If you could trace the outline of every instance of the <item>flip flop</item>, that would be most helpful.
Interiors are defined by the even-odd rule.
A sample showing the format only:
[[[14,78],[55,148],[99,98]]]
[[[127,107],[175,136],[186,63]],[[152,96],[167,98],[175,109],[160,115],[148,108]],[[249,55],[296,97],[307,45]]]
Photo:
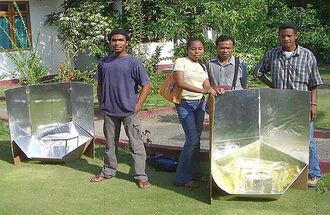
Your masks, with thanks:
[[[137,184],[140,189],[145,189],[150,187],[151,185],[149,181],[139,181],[141,180],[137,181]]]
[[[95,183],[100,182],[107,179],[110,179],[106,177],[102,174],[97,175],[93,176],[90,180],[91,183]]]

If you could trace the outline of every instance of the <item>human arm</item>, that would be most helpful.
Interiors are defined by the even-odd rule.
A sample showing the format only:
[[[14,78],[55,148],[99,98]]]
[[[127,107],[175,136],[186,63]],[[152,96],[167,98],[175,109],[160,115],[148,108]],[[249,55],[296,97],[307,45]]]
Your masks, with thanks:
[[[138,113],[142,108],[145,101],[147,97],[151,91],[151,87],[150,84],[145,84],[144,86],[143,84],[141,91],[140,89],[140,93],[135,106],[135,112]]]
[[[267,78],[265,74],[269,71],[269,61],[266,53],[263,60],[255,67],[255,71],[254,72],[256,77],[261,81],[268,86],[268,87],[273,88],[273,84],[269,78]]]
[[[315,56],[311,53],[309,64],[308,64],[310,72],[309,81],[309,89],[311,93],[311,102],[310,100],[311,106],[311,119],[312,121],[316,120],[317,116],[317,88],[318,86],[323,84],[319,71],[317,64],[317,62]]]
[[[214,75],[214,72],[211,71],[213,71],[211,66],[210,61],[207,65],[208,81],[209,83],[215,91],[219,94],[223,94],[225,91],[225,89],[221,87],[217,86],[216,87],[215,81],[216,79]]]
[[[98,107],[101,114],[102,110],[101,106],[103,101],[102,100],[102,95],[103,83],[102,85],[103,80],[102,75],[102,62],[101,60],[98,66],[97,71],[95,78],[97,86],[97,93]]]
[[[211,94],[214,96],[215,96],[218,94],[216,93],[223,94],[225,90],[222,88],[213,88],[210,84],[210,83],[209,79],[206,79],[203,83],[203,87],[204,89],[208,89],[208,92],[206,93]]]
[[[199,88],[191,85],[184,81],[184,72],[182,71],[176,70],[178,71],[174,71],[174,81],[176,82],[177,86],[185,90],[193,92],[205,94],[209,94],[209,93],[215,96],[217,94],[216,92],[211,86],[208,79],[206,79],[203,83],[203,88]]]
[[[261,81],[268,86],[268,87],[273,88],[272,82],[263,74],[264,75],[258,76],[257,76],[260,81]]]
[[[312,121],[316,120],[317,114],[317,87],[313,87],[312,89],[311,87],[311,119]]]
[[[97,83],[97,93],[98,107],[101,113],[102,98],[102,83]]]

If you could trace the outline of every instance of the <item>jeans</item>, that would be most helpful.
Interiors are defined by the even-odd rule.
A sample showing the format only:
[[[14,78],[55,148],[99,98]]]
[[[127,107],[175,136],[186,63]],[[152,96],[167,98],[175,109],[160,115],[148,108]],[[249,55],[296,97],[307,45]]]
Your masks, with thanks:
[[[310,127],[310,134],[309,153],[309,177],[311,177],[320,178],[321,176],[321,170],[320,170],[318,154],[317,147],[314,139],[314,135],[313,122],[311,122]]]
[[[182,151],[180,155],[178,166],[176,172],[174,181],[174,185],[180,186],[192,180],[197,180],[201,177],[200,168],[199,156],[200,148],[200,139],[203,128],[203,125],[205,113],[205,102],[203,97],[201,100],[183,100],[180,105],[176,105],[178,116],[185,134],[185,142]]]
[[[102,169],[102,173],[105,177],[110,178],[115,176],[117,171],[118,163],[118,142],[121,128],[121,124],[123,124],[126,134],[129,140],[129,147],[134,163],[134,172],[135,170],[134,179],[136,180],[143,181],[147,181],[148,177],[145,172],[146,166],[146,153],[143,142],[141,134],[140,121],[136,114],[125,117],[112,117],[104,115],[104,125],[103,129],[106,140],[106,144],[104,158],[104,165]]]

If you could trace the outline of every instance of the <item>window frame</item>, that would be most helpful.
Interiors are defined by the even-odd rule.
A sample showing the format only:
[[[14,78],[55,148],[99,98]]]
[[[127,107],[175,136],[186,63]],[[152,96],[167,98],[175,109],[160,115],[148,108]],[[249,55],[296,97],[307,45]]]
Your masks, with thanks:
[[[8,7],[8,11],[0,11],[0,17],[5,17],[8,19],[9,23],[9,33],[11,46],[11,48],[4,48],[4,49],[9,51],[11,50],[15,50],[14,46],[11,42],[12,41],[14,42],[13,43],[17,45],[17,36],[14,29],[16,29],[15,21],[15,17],[18,17],[23,18],[27,31],[27,35],[28,47],[24,48],[25,47],[19,47],[19,49],[21,49],[30,50],[32,46],[32,34],[31,27],[32,29],[30,18],[30,12],[29,1],[16,1],[17,5],[22,4],[24,4],[26,9],[25,11],[20,11],[20,13],[16,10],[16,8],[13,2],[11,1],[0,1],[0,5],[7,5]],[[19,17],[21,12],[22,17]]]

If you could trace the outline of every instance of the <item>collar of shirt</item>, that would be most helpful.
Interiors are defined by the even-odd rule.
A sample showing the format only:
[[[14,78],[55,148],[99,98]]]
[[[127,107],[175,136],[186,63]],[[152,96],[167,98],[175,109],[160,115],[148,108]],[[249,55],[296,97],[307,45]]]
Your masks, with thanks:
[[[302,52],[301,48],[297,43],[297,48],[295,49],[293,53],[290,57],[298,56],[302,54]],[[286,51],[281,47],[280,46],[279,50],[282,56],[285,56],[284,52]]]
[[[211,59],[210,58],[210,62],[216,63],[222,66],[225,66],[229,64],[235,65],[235,59],[233,55],[232,55],[227,63],[221,64],[219,60],[218,56]]]

